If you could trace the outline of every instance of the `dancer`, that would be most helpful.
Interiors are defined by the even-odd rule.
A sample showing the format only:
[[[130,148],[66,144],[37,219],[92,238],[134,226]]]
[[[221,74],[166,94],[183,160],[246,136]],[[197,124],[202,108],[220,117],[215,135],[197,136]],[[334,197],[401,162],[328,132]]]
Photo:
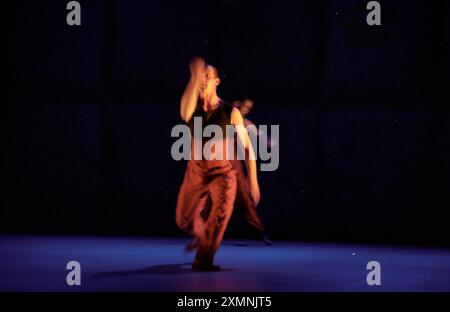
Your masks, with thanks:
[[[256,206],[250,193],[249,183],[243,165],[243,161],[239,160],[237,158],[232,161],[234,169],[235,167],[237,178],[237,186],[236,203],[244,209],[244,216],[247,221],[257,232],[263,242],[267,245],[273,245],[268,236],[265,228],[256,210]],[[239,102],[239,100],[233,101],[233,106],[238,108],[244,120],[244,126],[255,125],[250,120],[246,118],[254,106],[254,102],[250,98],[245,98]],[[266,134],[255,127],[248,127],[247,131],[252,131],[256,130],[256,132],[251,135],[262,137],[260,139],[261,144],[266,144],[270,147],[272,142],[268,139]]]
[[[179,193],[176,211],[176,223],[181,229],[194,236],[193,241],[185,248],[197,250],[192,266],[193,270],[206,271],[217,271],[221,268],[214,264],[214,256],[219,247],[232,212],[236,193],[236,171],[229,160],[223,155],[208,160],[203,157],[199,160],[193,154],[198,144],[203,148],[203,141],[193,136],[194,122],[199,116],[202,123],[202,129],[208,125],[217,125],[224,129],[226,125],[235,125],[238,140],[249,154],[254,155],[253,149],[244,126],[242,116],[238,109],[223,101],[217,94],[217,88],[220,83],[217,69],[211,65],[207,65],[202,58],[197,57],[190,62],[190,79],[181,99],[180,111],[182,119],[188,124],[191,130],[191,155]],[[255,204],[259,203],[260,193],[257,178],[256,166],[255,157],[249,157],[246,162],[249,174],[249,181],[250,193]],[[205,221],[201,214],[208,197],[211,202],[211,209]],[[228,153],[229,139],[224,135],[219,141],[223,148],[224,153]]]

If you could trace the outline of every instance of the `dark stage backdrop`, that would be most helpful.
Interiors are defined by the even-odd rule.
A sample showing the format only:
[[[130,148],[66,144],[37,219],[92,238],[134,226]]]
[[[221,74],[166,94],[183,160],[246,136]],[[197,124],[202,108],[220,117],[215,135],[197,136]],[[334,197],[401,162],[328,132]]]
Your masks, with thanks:
[[[262,195],[259,211],[273,239],[380,243],[449,244],[450,218],[450,118],[448,94],[450,90],[450,6],[448,1],[381,1],[383,26],[369,27],[366,23],[366,0],[335,1],[299,0],[290,2],[229,0],[213,1],[124,1],[81,0],[82,26],[66,25],[66,1],[15,1],[3,6],[6,35],[4,44],[6,87],[4,94],[3,189],[0,223],[2,233],[78,234],[180,236],[174,221],[176,198],[187,163],[171,160],[171,127],[180,123],[179,100],[189,76],[188,60],[198,54],[217,66],[222,78],[219,94],[229,102],[242,95],[255,99],[255,108],[250,117],[256,124],[280,124],[280,165],[278,171],[261,173],[260,183]],[[236,208],[227,236],[250,237],[251,233]]]

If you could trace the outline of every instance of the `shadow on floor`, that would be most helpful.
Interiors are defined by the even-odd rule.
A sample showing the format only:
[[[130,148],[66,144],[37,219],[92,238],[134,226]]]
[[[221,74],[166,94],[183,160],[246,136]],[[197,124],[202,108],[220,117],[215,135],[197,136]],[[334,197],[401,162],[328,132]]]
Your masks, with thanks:
[[[192,271],[191,267],[191,263],[181,263],[179,264],[171,264],[159,265],[151,266],[146,268],[134,270],[118,271],[98,272],[91,276],[92,279],[98,279],[112,277],[119,277],[135,275],[144,275],[148,274],[163,275],[170,275],[193,274],[201,274],[205,272],[196,272]],[[211,273],[221,273],[225,272],[234,271],[233,269],[222,268],[221,272],[208,272]]]

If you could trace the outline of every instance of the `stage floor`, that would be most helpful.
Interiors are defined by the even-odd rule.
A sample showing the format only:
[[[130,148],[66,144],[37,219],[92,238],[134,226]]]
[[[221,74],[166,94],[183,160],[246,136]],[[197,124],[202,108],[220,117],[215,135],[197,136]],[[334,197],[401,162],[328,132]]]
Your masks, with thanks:
[[[294,242],[275,241],[275,246],[267,246],[255,241],[225,240],[217,253],[216,261],[224,270],[220,272],[192,272],[189,265],[195,255],[182,253],[188,239],[130,237],[56,236],[32,236],[0,235],[0,291],[257,291],[450,291],[450,250],[435,248],[423,248]],[[67,286],[66,276],[69,272],[66,268],[68,261],[78,261],[81,266],[81,286]],[[381,264],[381,286],[367,286],[366,277],[369,272],[366,268],[367,263],[374,260]]]

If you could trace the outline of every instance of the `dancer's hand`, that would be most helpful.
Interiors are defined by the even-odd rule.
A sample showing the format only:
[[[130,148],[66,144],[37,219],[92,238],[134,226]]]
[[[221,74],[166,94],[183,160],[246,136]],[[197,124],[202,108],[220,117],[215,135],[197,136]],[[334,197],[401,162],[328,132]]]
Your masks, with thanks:
[[[259,186],[257,182],[258,181],[254,182],[255,183],[250,182],[250,189],[251,195],[254,201],[255,205],[256,206],[257,206],[260,200],[260,193]]]
[[[192,59],[189,65],[191,76],[194,80],[200,80],[206,68],[206,65],[204,59],[200,57],[196,57]]]
[[[202,81],[204,80],[205,74],[204,74],[206,66],[205,61],[201,58],[197,57],[192,59],[189,65],[191,76],[187,86],[183,93],[180,103],[180,114],[182,119],[186,122],[190,120],[196,108],[198,100],[200,88]]]

